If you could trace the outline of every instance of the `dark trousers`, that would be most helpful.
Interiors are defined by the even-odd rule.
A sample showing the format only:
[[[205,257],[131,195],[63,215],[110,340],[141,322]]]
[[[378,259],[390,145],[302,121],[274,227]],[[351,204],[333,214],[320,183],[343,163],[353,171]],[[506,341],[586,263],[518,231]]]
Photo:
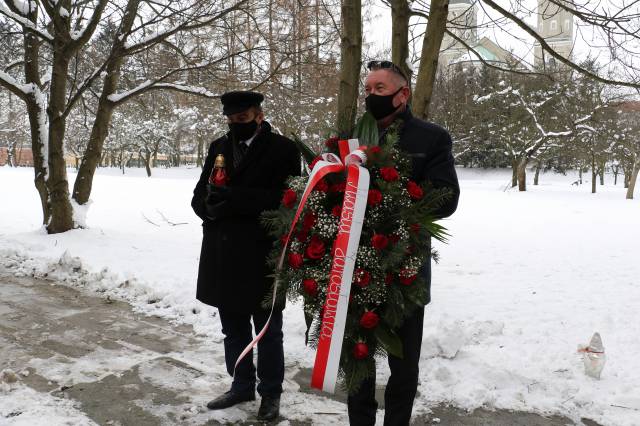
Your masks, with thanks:
[[[282,392],[282,385],[284,377],[284,361],[282,323],[282,311],[273,312],[269,327],[257,346],[258,353],[257,376],[259,380],[257,390],[261,396],[278,397]],[[224,335],[225,360],[228,373],[233,376],[235,362],[240,354],[253,338],[251,323],[252,318],[256,335],[263,328],[270,312],[260,311],[250,314],[240,314],[219,309],[222,331]],[[238,393],[254,392],[256,387],[256,369],[253,362],[253,351],[251,351],[243,359],[236,369],[232,384],[231,390]]]
[[[404,426],[409,425],[414,399],[417,391],[420,354],[423,328],[424,308],[419,308],[414,314],[408,317],[397,332],[403,343],[403,358],[398,358],[389,354],[388,361],[391,372],[385,391],[385,409],[384,426]],[[348,412],[350,424],[356,426],[366,426],[375,425],[377,405],[375,397],[375,377],[362,383],[358,392],[348,397]]]

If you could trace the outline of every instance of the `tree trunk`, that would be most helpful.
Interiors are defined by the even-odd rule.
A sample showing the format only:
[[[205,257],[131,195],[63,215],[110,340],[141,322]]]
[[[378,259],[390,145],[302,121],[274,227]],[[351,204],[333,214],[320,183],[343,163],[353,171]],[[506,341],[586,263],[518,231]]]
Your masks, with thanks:
[[[146,171],[148,177],[151,177],[152,174],[150,166],[151,162],[151,150],[147,148],[145,148],[144,154],[141,152],[139,152],[139,156],[143,161]]]
[[[25,80],[27,84],[32,84],[36,89],[25,101],[29,120],[34,170],[34,183],[40,198],[43,215],[43,224],[48,225],[51,215],[49,200],[49,195],[45,179],[48,173],[47,136],[47,121],[45,97],[40,90],[39,50],[40,42],[37,37],[25,30],[24,37],[24,68]],[[34,8],[27,14],[27,19],[33,23],[37,22],[38,8]]]
[[[18,161],[16,153],[16,147],[17,141],[14,139],[10,139],[8,143],[7,152],[7,165],[10,167],[15,167],[18,165]],[[11,122],[11,117],[9,120],[10,124]],[[9,138],[12,138],[12,135],[10,135]]]
[[[16,150],[18,139],[17,122],[16,113],[14,109],[13,100],[13,95],[9,91],[8,98],[9,105],[8,118],[8,124],[11,129],[8,133],[7,162],[10,167],[14,167],[18,166],[18,160]]]
[[[536,166],[534,178],[534,186],[538,186],[539,182],[539,178],[541,166],[541,162],[539,160],[536,164]]]
[[[50,221],[46,226],[49,234],[65,232],[74,228],[73,211],[69,195],[69,188],[64,157],[64,139],[66,127],[66,118],[63,114],[66,106],[66,94],[68,71],[70,61],[63,37],[57,37],[54,41],[51,82],[47,112],[49,123],[48,158],[48,166],[47,187],[49,194],[49,203],[51,211]]]
[[[518,169],[517,174],[519,191],[526,191],[526,169],[529,159],[528,157],[524,157],[520,162],[518,166]]]
[[[110,61],[106,68],[103,86],[91,132],[73,188],[73,199],[80,205],[87,203],[90,197],[95,171],[101,159],[104,142],[107,136],[114,109],[116,105],[107,98],[116,92],[119,82],[121,67],[124,59],[123,54],[126,37],[118,37],[111,49]],[[129,0],[126,7],[126,12],[119,30],[119,34],[128,34],[135,20],[140,0]]]
[[[637,182],[638,175],[640,171],[640,154],[638,154],[633,168],[629,182],[629,184],[626,195],[626,199],[633,199],[635,186]]]
[[[617,185],[617,177],[619,173],[619,165],[616,165],[612,167],[612,171],[614,175],[614,186]]]
[[[341,48],[340,81],[338,99],[337,130],[340,137],[349,137],[355,124],[362,52],[362,31],[361,0],[343,0],[341,8],[342,23],[341,34]]]
[[[595,156],[592,152],[591,157],[591,193],[596,193],[596,188],[597,172]]]
[[[580,165],[579,168],[579,184],[582,185],[583,183],[583,172],[582,165]]]
[[[204,140],[202,137],[198,138],[197,151],[197,167],[202,168],[203,166],[204,161],[203,160],[204,154],[203,149],[204,151]]]
[[[407,76],[409,85],[411,84],[411,70],[408,64],[409,52],[409,42],[408,38],[409,28],[410,8],[407,0],[391,0],[392,26],[392,62],[399,66]]]
[[[429,107],[433,90],[438,64],[439,54],[443,37],[446,29],[446,24],[448,13],[448,8],[449,0],[431,0],[429,20],[423,43],[419,69],[413,99],[413,110],[416,117],[426,119],[429,115]]]
[[[603,186],[604,186],[604,178],[606,167],[605,161],[599,164],[599,171],[600,185]]]
[[[511,186],[512,188],[518,185],[518,163],[517,159],[513,159],[511,163],[512,167],[512,182]]]
[[[275,51],[273,35],[273,6],[274,0],[269,0],[268,7],[268,40],[267,40],[269,48],[269,67],[270,73],[273,73],[275,69],[275,61],[276,63],[275,55]]]
[[[49,224],[50,214],[50,210],[48,200],[48,193],[45,178],[47,175],[47,167],[48,163],[46,157],[47,140],[46,139],[46,106],[39,102],[35,98],[30,98],[27,102],[27,110],[29,119],[35,178],[34,183],[40,198],[43,215],[43,225]],[[40,100],[44,99],[41,96]]]
[[[629,170],[625,169],[624,174],[623,181],[624,179],[624,185],[623,185],[625,189],[628,189],[629,187],[630,182],[631,178],[631,174],[632,174]]]
[[[107,137],[111,118],[113,114],[114,106],[106,97],[115,92],[115,86],[106,81],[116,77],[109,73],[105,79],[102,92],[99,102],[91,132],[80,166],[77,176],[74,183],[73,194],[73,198],[78,204],[82,205],[88,202],[91,193],[94,174],[102,155],[102,151],[106,137]],[[113,91],[109,90],[109,87],[113,87]]]

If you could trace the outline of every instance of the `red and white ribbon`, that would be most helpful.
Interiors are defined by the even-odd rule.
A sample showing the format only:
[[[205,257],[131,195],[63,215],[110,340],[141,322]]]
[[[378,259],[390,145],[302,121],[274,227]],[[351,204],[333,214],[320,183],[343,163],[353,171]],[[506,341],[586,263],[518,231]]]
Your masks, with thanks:
[[[277,265],[279,271],[283,266],[288,245],[307,200],[314,187],[328,174],[347,171],[345,191],[337,237],[334,244],[332,266],[329,278],[315,362],[311,382],[312,387],[333,393],[337,378],[351,285],[367,201],[370,178],[368,170],[362,165],[366,163],[366,154],[359,147],[357,139],[339,140],[338,146],[341,158],[333,154],[322,154],[322,159],[313,167],[297,209]],[[252,349],[267,331],[275,305],[279,282],[275,281],[271,310],[267,323],[240,355],[235,363],[234,372],[240,362]]]

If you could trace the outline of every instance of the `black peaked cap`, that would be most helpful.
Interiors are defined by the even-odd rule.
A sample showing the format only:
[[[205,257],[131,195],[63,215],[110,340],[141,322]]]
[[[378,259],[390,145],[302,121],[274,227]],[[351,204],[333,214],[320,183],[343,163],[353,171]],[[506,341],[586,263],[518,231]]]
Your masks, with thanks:
[[[220,99],[223,106],[223,114],[228,116],[229,115],[235,114],[246,110],[253,106],[260,106],[260,103],[264,100],[264,96],[258,92],[248,91],[231,91],[223,94]]]

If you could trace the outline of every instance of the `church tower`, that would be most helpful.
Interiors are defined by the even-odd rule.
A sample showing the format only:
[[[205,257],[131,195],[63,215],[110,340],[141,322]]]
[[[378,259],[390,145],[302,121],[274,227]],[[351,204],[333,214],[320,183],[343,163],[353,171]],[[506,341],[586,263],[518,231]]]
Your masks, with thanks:
[[[476,3],[472,0],[451,0],[449,4],[447,28],[468,45],[473,47],[477,42],[477,8]],[[462,44],[448,34],[445,34],[442,41],[439,62],[439,64],[446,67],[454,60],[467,53],[468,49]]]
[[[538,0],[538,14],[537,31],[554,50],[566,58],[570,58],[572,53],[574,42],[574,24],[573,15],[564,9],[546,0]],[[534,66],[541,69],[544,64],[557,64],[558,61],[547,52],[543,50],[540,44],[536,41],[534,45]]]

